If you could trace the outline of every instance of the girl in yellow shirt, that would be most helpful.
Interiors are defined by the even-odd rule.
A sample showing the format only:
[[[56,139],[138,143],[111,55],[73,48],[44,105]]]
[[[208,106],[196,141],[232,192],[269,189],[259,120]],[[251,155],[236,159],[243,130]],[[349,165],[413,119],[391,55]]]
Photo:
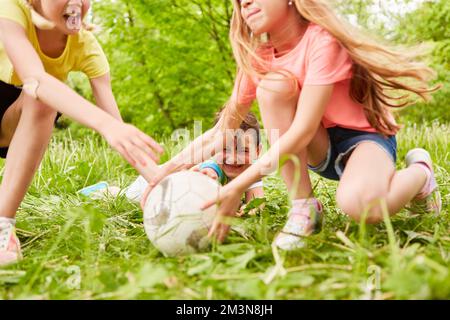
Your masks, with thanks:
[[[156,142],[133,126],[123,123],[111,88],[108,62],[99,44],[83,23],[83,19],[90,6],[90,0],[0,0],[0,157],[7,158],[0,188],[0,265],[17,261],[21,257],[19,241],[15,234],[14,224],[16,212],[41,161],[51,136],[54,123],[58,113],[63,113],[78,122],[97,131],[107,140],[109,144],[146,177],[153,174],[158,155],[163,150]],[[98,108],[84,99],[64,84],[70,71],[81,71],[88,76]]]

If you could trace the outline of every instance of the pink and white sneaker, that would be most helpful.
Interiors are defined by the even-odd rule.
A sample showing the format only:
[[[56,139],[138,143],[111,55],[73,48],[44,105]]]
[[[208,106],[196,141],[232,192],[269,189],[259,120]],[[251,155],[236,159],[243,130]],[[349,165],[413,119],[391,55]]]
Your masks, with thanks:
[[[0,217],[0,266],[11,264],[17,262],[22,259],[21,249],[19,240],[16,235],[15,226],[15,220],[6,218]]]
[[[323,217],[323,209],[321,203],[315,198],[310,199],[294,200],[293,205],[288,215],[288,219],[282,230],[277,236],[274,241],[275,245],[280,249],[288,251],[303,248],[305,245],[303,238],[320,231],[321,229]]]
[[[434,174],[431,156],[427,151],[421,148],[417,148],[409,151],[406,156],[406,165],[408,167],[414,164],[422,167],[427,175],[427,179],[425,184],[421,190],[406,208],[411,212],[417,214],[431,213],[437,215],[442,211],[442,200]]]

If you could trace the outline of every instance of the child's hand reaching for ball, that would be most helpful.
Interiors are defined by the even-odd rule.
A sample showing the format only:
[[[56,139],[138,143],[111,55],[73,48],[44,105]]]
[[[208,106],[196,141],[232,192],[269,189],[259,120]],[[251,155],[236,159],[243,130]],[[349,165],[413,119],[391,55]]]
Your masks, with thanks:
[[[170,168],[163,165],[157,167],[156,171],[150,178],[146,178],[148,185],[144,192],[143,193],[140,201],[140,205],[142,209],[143,211],[145,207],[145,204],[150,193],[157,184],[166,177],[174,171]]]
[[[114,119],[108,123],[103,125],[99,132],[102,134],[109,144],[112,147],[117,151],[134,167],[138,166],[143,167],[150,165],[154,168],[157,167],[155,163],[159,162],[159,156],[164,150],[156,141],[133,126]]]
[[[200,169],[200,166],[198,165],[190,169],[193,171],[198,172],[199,172],[217,181],[219,177],[218,176],[216,172],[216,171],[211,168],[206,168]]]
[[[229,231],[230,225],[225,221],[227,217],[234,217],[239,208],[241,201],[241,197],[244,191],[240,190],[241,189],[235,187],[232,182],[220,188],[218,197],[216,199],[212,199],[204,204],[201,209],[205,210],[215,204],[218,205],[216,218],[209,232],[208,236],[215,236],[219,242],[223,242],[227,235]]]
[[[142,210],[144,211],[145,209],[145,205],[148,197],[150,193],[154,187],[152,184],[152,186],[149,184],[143,194],[140,201],[140,205]]]

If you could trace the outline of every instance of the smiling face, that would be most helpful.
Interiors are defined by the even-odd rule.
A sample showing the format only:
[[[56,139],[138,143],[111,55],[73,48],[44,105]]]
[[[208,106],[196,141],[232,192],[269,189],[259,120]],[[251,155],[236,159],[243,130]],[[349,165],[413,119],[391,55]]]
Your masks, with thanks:
[[[47,19],[54,23],[56,28],[66,34],[76,34],[81,30],[83,18],[84,18],[90,7],[90,0],[39,0],[34,2],[35,9]]]
[[[258,145],[258,143],[255,131],[250,129],[234,137],[224,137],[223,143],[224,147],[221,153],[218,154],[222,169],[227,177],[231,179],[235,178],[247,169],[259,156],[261,149],[261,145]]]
[[[237,0],[240,7],[240,12],[243,20],[256,36],[266,33],[270,33],[275,30],[280,29],[288,19],[289,15],[292,14],[291,8],[288,4],[288,0]]]

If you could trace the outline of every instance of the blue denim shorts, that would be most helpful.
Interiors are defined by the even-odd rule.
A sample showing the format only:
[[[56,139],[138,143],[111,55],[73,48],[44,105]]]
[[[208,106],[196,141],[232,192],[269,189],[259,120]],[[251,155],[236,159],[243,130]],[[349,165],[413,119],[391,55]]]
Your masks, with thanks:
[[[397,144],[395,136],[389,136],[387,139],[378,133],[360,131],[338,127],[327,128],[330,141],[326,159],[320,164],[316,166],[308,166],[309,169],[326,178],[339,181],[345,168],[346,163],[353,150],[362,142],[371,142],[376,144],[382,148],[389,156],[395,165],[397,156]]]

